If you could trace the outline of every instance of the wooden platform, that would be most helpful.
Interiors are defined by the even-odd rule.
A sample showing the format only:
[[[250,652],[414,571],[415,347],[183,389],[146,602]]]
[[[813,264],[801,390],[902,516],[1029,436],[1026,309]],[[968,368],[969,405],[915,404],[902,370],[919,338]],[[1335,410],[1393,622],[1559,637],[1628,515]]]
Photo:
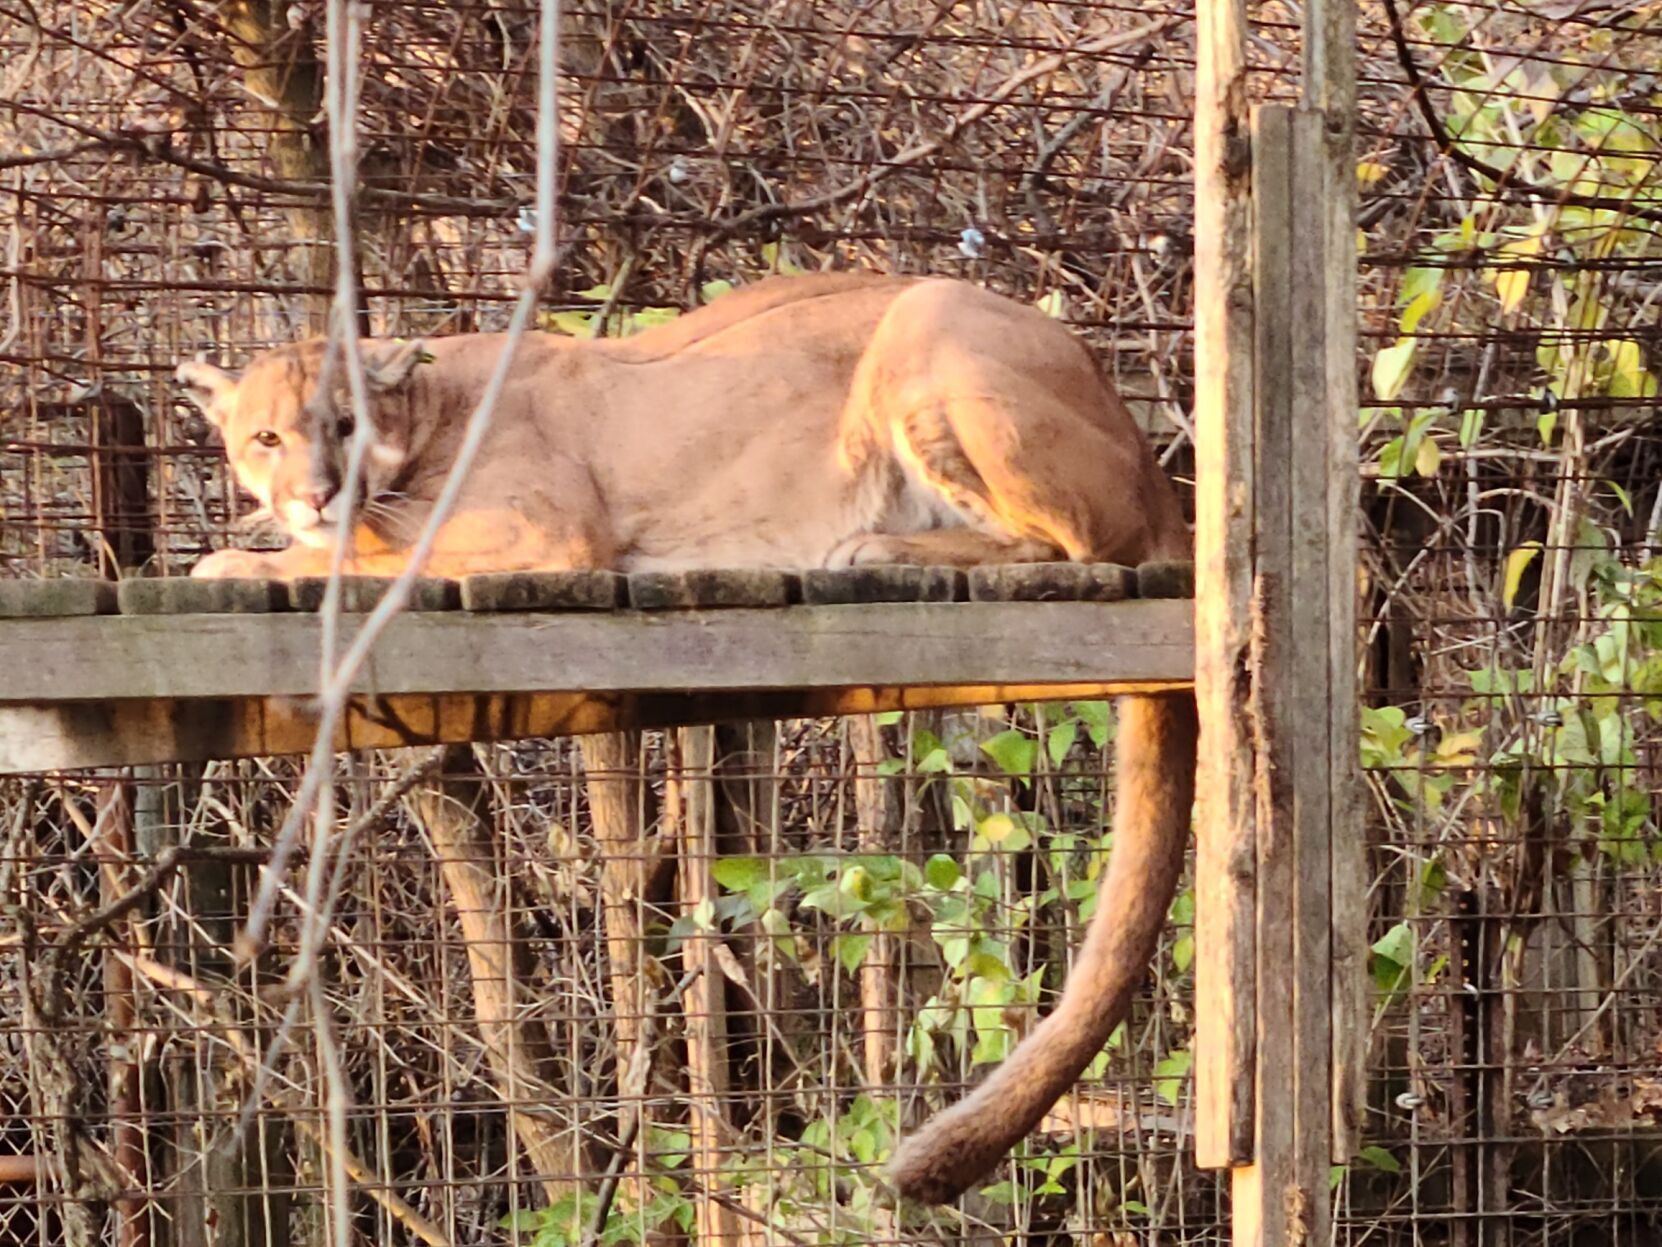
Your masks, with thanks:
[[[1133,569],[1103,565],[1049,564],[975,569],[871,568],[793,576],[761,571],[622,576],[595,572],[420,582],[414,609],[392,620],[362,674],[339,748],[541,736],[761,717],[794,717],[1006,701],[1088,697],[1189,685],[1193,671],[1192,570],[1184,563]],[[115,586],[98,581],[5,582],[0,594],[0,773],[289,753],[308,750],[315,732],[310,703],[319,686],[322,582],[134,580]],[[349,640],[385,588],[386,581],[344,581],[340,636]]]

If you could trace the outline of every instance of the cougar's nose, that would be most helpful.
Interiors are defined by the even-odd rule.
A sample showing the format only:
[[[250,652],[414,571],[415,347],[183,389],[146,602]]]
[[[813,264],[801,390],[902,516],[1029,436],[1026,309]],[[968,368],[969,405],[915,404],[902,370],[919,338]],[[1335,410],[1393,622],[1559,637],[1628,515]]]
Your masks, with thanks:
[[[300,491],[297,496],[302,503],[321,514],[332,498],[333,492],[315,488]]]

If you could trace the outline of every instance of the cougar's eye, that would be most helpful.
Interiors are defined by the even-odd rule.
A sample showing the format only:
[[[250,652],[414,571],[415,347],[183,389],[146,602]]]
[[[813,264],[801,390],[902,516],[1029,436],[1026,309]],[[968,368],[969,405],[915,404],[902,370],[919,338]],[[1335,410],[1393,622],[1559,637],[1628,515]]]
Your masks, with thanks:
[[[349,416],[342,416],[337,421],[337,434],[343,440],[351,438],[355,429],[355,423],[353,418]]]
[[[261,446],[271,448],[279,446],[282,439],[274,430],[266,429],[255,434],[253,440]]]

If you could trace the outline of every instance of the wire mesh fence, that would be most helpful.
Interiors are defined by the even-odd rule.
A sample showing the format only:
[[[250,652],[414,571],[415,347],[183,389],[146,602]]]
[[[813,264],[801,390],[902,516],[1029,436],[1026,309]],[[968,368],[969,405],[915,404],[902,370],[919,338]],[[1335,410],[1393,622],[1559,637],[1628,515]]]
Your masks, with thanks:
[[[1189,1160],[1190,896],[1184,893],[1134,1018],[1020,1156],[957,1210],[895,1212],[878,1197],[878,1168],[897,1134],[1000,1056],[1054,992],[1093,894],[1111,796],[1108,708],[1088,703],[650,734],[627,752],[555,742],[340,758],[332,806],[344,856],[293,865],[273,943],[242,961],[232,941],[297,774],[288,760],[6,780],[0,858],[0,1238],[22,1242],[323,1242],[325,1158],[348,1157],[353,1235],[378,1242],[914,1241],[1218,1242],[1227,1237],[1227,1199]],[[1345,1242],[1649,1243],[1662,1205],[1655,712],[1661,511],[1656,428],[1659,5],[1618,0],[1381,2],[1361,9],[1358,134],[1364,449],[1364,758],[1371,789],[1373,1035],[1365,1152],[1335,1174]],[[1193,60],[1190,10],[1110,3],[661,3],[565,6],[562,21],[560,264],[539,325],[547,333],[632,333],[770,271],[863,267],[967,276],[1062,315],[1094,346],[1186,485]],[[333,281],[318,5],[0,0],[0,189],[7,203],[0,364],[0,556],[8,576],[179,574],[209,548],[271,537],[235,498],[207,426],[177,401],[172,366],[202,350],[227,363],[321,327]],[[359,246],[366,330],[403,335],[500,328],[531,245],[536,6],[373,4],[366,11]],[[1298,7],[1253,5],[1252,87],[1266,101],[1296,95]],[[334,1027],[351,1101],[346,1139],[329,1138],[318,1017]],[[311,882],[338,896],[326,939],[297,943]],[[321,1001],[285,986],[304,959],[320,967]]]

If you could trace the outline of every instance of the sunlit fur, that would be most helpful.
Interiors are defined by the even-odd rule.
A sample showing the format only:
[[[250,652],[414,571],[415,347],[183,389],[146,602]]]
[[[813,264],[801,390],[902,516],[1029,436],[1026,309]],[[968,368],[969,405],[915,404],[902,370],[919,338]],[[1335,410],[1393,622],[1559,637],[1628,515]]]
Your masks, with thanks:
[[[959,281],[821,275],[767,280],[727,295],[708,307],[624,341],[580,340],[536,332],[522,342],[478,462],[426,565],[433,574],[606,565],[628,570],[763,566],[798,568],[876,562],[987,563],[1061,558],[1125,562],[1184,553],[1188,539],[1173,495],[1135,423],[1085,348],[1052,318]],[[313,341],[259,355],[239,378],[197,362],[179,370],[192,396],[223,433],[237,479],[277,517],[296,544],[274,557],[222,551],[201,563],[197,575],[314,575],[330,563],[347,442],[336,425],[351,412],[339,363],[322,382],[324,347]],[[395,572],[427,515],[504,339],[470,334],[418,343],[364,342],[374,435],[347,563],[361,573]]]

